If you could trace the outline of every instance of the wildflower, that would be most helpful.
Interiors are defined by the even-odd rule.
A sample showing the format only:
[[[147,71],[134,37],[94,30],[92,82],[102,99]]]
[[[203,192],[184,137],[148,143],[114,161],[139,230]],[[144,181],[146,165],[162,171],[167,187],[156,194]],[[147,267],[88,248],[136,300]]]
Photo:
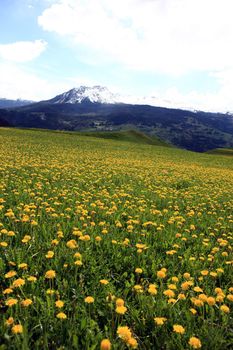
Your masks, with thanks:
[[[189,345],[195,349],[197,349],[201,348],[202,345],[200,339],[199,339],[196,337],[191,337],[189,340]]]
[[[127,341],[127,345],[131,347],[132,349],[136,349],[138,346],[137,340],[133,337],[132,337]]]
[[[173,298],[175,296],[175,292],[174,294],[173,290],[169,289],[167,291],[166,289],[163,293],[164,295],[170,298]]]
[[[20,278],[16,280],[15,280],[12,285],[13,288],[21,287],[25,284],[25,280],[21,278]]]
[[[188,309],[190,310],[193,315],[195,315],[197,312],[197,310],[193,308]]]
[[[143,287],[140,285],[136,285],[132,288],[138,293],[143,293]]]
[[[57,300],[55,303],[56,307],[61,308],[64,306],[64,302],[60,300]]]
[[[82,258],[82,256],[80,252],[76,252],[74,255],[75,258],[80,259]]]
[[[181,285],[182,290],[187,290],[191,287],[192,283],[193,282],[188,281],[187,282],[183,282]]]
[[[26,279],[30,282],[34,282],[38,279],[34,276],[30,276]]]
[[[11,307],[17,304],[18,302],[18,300],[14,298],[12,298],[8,299],[5,303],[7,306]]]
[[[229,307],[226,305],[224,304],[220,306],[220,310],[225,313],[229,313],[230,311]]]
[[[53,270],[48,270],[45,274],[45,278],[50,279],[52,279],[56,277],[56,272]]]
[[[32,300],[30,299],[26,299],[22,301],[21,304],[23,307],[27,307],[31,305],[32,304]]]
[[[61,312],[57,314],[56,317],[60,319],[67,319],[67,317],[65,313]]]
[[[131,337],[132,339],[132,334],[129,328],[130,327],[124,326],[119,326],[117,330],[117,333],[119,337],[125,341],[128,341]]]
[[[10,294],[14,291],[13,290],[12,288],[5,288],[7,289],[3,290],[3,294]]]
[[[20,263],[18,266],[19,269],[25,269],[25,271],[28,267],[28,264],[26,263]]]
[[[178,299],[181,300],[185,300],[186,298],[185,294],[184,293],[180,293],[178,296]]]
[[[15,273],[17,272],[12,270],[10,271],[9,272],[5,274],[5,278],[8,278],[6,279],[14,277],[17,273]]]
[[[23,333],[23,328],[21,324],[17,324],[13,326],[12,329],[12,333],[16,334],[20,334]]]
[[[135,271],[135,273],[140,274],[142,274],[143,270],[140,268],[136,268]]]
[[[99,282],[104,285],[106,285],[110,282],[109,281],[105,279],[101,279]]]
[[[157,325],[159,325],[159,326],[164,324],[167,320],[167,318],[163,317],[155,317],[154,320]]]
[[[52,251],[48,251],[46,255],[45,255],[47,259],[49,259],[53,258],[54,254],[54,252]]]
[[[230,301],[233,302],[233,294],[228,294],[226,298]]]
[[[116,299],[116,306],[121,307],[119,306],[124,306],[124,300],[120,298]]]
[[[202,276],[207,276],[209,273],[209,271],[207,270],[202,270],[201,273]]]
[[[212,306],[215,305],[216,300],[215,299],[214,297],[208,297],[207,300],[208,305]]]
[[[23,242],[21,243],[27,243],[31,240],[31,236],[29,235],[25,235],[21,241]]]
[[[165,272],[161,270],[157,272],[157,277],[162,279],[166,277],[166,272]]]
[[[73,240],[69,240],[66,244],[66,245],[68,248],[73,249],[78,248],[78,245],[76,240],[72,239]]]
[[[154,295],[158,294],[157,293],[156,285],[154,284],[150,284],[148,290],[149,294]]]
[[[117,313],[123,315],[126,313],[127,309],[125,306],[117,306],[115,310],[116,312]]]
[[[172,279],[173,282],[176,283],[180,280],[175,276],[173,276]]]
[[[177,325],[173,325],[173,331],[180,334],[184,334],[185,332],[185,328],[183,326],[176,324]]]
[[[5,322],[6,325],[9,326],[13,324],[14,322],[14,318],[13,317],[9,317]]]
[[[199,287],[197,286],[192,289],[196,292],[203,292],[203,290]]]
[[[100,350],[110,350],[111,348],[111,341],[110,343],[109,339],[103,339],[101,342],[100,346]]]
[[[94,303],[94,298],[90,296],[87,296],[84,301],[86,302],[84,303],[92,304],[90,303]]]

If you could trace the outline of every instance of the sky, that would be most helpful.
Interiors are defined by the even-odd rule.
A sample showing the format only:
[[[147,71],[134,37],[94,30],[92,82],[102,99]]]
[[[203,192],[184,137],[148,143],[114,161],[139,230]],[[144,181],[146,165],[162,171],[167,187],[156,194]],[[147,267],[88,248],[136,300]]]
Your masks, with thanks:
[[[110,91],[136,96],[155,96],[160,101],[169,101],[172,105],[211,111],[233,111],[233,26],[232,22],[233,0],[0,0],[0,98],[19,98],[37,101],[51,98],[60,93],[81,85],[106,85]]]

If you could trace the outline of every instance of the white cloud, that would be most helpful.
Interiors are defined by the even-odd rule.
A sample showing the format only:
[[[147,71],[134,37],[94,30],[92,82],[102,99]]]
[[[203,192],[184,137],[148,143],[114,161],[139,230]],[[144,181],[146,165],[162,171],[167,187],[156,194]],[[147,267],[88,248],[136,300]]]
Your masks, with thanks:
[[[38,57],[46,48],[47,44],[45,41],[41,40],[37,40],[33,41],[19,41],[14,43],[6,44],[0,44],[0,57],[5,60],[7,61],[20,62],[27,62],[32,60]]]
[[[36,101],[51,98],[69,88],[69,85],[64,82],[50,82],[45,79],[40,78],[39,76],[33,73],[29,72],[24,68],[20,67],[13,63],[0,63],[0,75],[1,79],[0,90],[0,98],[2,97],[11,99],[15,99],[19,98]]]
[[[96,52],[101,52],[103,57],[126,65],[134,69],[140,69],[171,74],[179,74],[194,70],[218,70],[232,65],[233,59],[233,31],[232,22],[233,2],[229,0],[153,0],[149,1],[141,0],[61,0],[46,9],[38,19],[39,25],[44,29],[72,39],[74,45],[82,45]]]

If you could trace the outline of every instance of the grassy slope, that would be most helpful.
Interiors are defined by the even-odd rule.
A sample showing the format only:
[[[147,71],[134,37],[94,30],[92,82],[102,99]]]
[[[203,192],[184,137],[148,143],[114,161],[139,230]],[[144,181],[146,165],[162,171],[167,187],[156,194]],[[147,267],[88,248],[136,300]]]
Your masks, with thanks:
[[[0,321],[0,343],[3,349],[72,349],[99,350],[101,338],[110,338],[114,350],[128,349],[117,335],[118,324],[130,326],[139,344],[138,350],[162,349],[171,350],[189,350],[188,339],[194,335],[201,339],[203,350],[229,350],[233,344],[230,314],[223,314],[219,308],[221,303],[213,307],[206,304],[203,308],[197,307],[197,315],[192,315],[190,311],[192,304],[191,298],[198,295],[193,289],[183,290],[181,286],[186,280],[182,274],[190,273],[195,285],[201,287],[206,295],[216,297],[215,288],[221,287],[226,296],[232,286],[231,265],[225,263],[232,260],[232,213],[233,163],[231,158],[191,152],[173,148],[156,146],[135,142],[123,142],[71,133],[0,128],[0,171],[2,207],[0,213],[0,221],[4,229],[15,232],[15,237],[2,232],[1,240],[7,242],[7,247],[1,246],[0,269],[3,289],[10,286],[15,278],[24,278],[26,282],[24,288],[16,288],[10,296],[1,293],[2,317]],[[168,303],[164,291],[172,281],[172,275],[178,278],[175,294],[185,293],[186,300],[177,300],[173,305]],[[106,298],[109,293],[125,300],[127,311],[125,315],[115,314],[115,302],[107,303]],[[56,297],[45,292],[52,286],[65,304],[62,310],[67,316],[67,320],[59,320],[56,315],[60,311],[54,306]],[[5,321],[10,315],[14,317],[16,323],[21,323],[26,331],[23,335],[14,336],[10,327],[5,325]],[[82,256],[83,266],[74,265],[74,251],[67,246],[67,242],[72,239],[78,240],[78,250]],[[185,326],[185,335],[177,334],[171,329],[175,323]],[[18,305],[6,309],[6,300],[11,297],[18,298]],[[160,316],[168,318],[166,324],[158,328],[153,319]],[[90,235],[90,240],[82,241],[73,232],[75,227],[85,235]],[[55,281],[47,281],[44,276],[51,268],[56,271]],[[147,290],[150,283],[157,284],[158,294],[152,297]],[[167,268],[167,277],[162,281],[157,278],[157,270]],[[4,278],[5,274],[14,268],[18,275],[11,281]],[[214,273],[217,269],[224,269],[215,277],[201,275],[202,270]],[[21,300],[30,297],[34,304],[22,309]],[[95,298],[94,304],[86,305],[84,299],[88,294]],[[137,243],[143,243],[148,248],[139,253],[136,248]],[[62,230],[64,237],[59,237],[56,247],[50,243],[59,236],[57,230]],[[23,236],[30,234],[32,238],[27,244],[22,243]],[[135,285],[142,285],[143,293],[139,295],[134,289]],[[54,259],[47,259],[46,255],[49,250],[55,251]],[[29,274],[37,277],[35,284],[27,281]],[[19,269],[19,263],[28,263],[28,270]],[[143,268],[142,276],[135,274],[135,268]],[[102,278],[110,281],[105,287],[99,283]],[[230,307],[230,303],[226,298],[224,302]],[[31,225],[31,220],[36,221],[37,225]],[[14,211],[15,221],[10,209]],[[95,241],[100,236],[102,241]],[[120,222],[122,226],[115,226]]]
[[[229,148],[218,148],[220,149],[215,149],[207,152],[205,152],[209,154],[220,155],[233,156],[233,149]]]
[[[173,147],[173,145],[167,143],[155,136],[151,136],[147,135],[144,133],[137,130],[133,130],[111,131],[90,131],[86,132],[86,131],[81,132],[65,131],[50,130],[42,129],[33,129],[35,128],[28,129],[20,128],[17,130],[25,130],[45,132],[60,134],[64,135],[65,134],[79,136],[83,137],[84,136],[98,138],[102,139],[106,139],[123,142],[123,141],[136,143],[139,144],[145,144],[159,146],[169,147]]]

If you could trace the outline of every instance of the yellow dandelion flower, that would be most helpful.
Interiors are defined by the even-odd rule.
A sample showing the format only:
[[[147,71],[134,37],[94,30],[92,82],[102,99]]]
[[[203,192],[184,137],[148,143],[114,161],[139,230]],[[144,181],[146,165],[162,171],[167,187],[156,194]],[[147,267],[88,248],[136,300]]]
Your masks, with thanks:
[[[216,301],[215,298],[210,296],[210,297],[207,298],[207,301],[208,305],[212,306],[215,305]]]
[[[53,270],[48,270],[45,274],[45,278],[48,279],[52,279],[56,277],[56,272]]]
[[[224,304],[220,306],[220,310],[225,313],[229,313],[230,312],[230,308],[226,305]]]
[[[148,289],[148,293],[152,295],[156,295],[157,293],[156,285],[154,284],[150,284]]]
[[[65,313],[61,312],[59,313],[55,316],[59,319],[64,319],[62,320],[67,319],[67,315]]]
[[[131,331],[128,326],[119,326],[117,330],[117,333],[120,338],[125,341],[128,341],[131,337],[132,339],[132,335]]]
[[[175,295],[174,291],[170,289],[166,290],[163,292],[164,295],[170,298],[173,298]]]
[[[142,274],[143,271],[142,268],[136,268],[135,271],[135,273],[140,274]]]
[[[192,348],[197,349],[201,348],[202,345],[200,339],[196,337],[191,337],[189,340],[189,344]]]
[[[26,299],[22,301],[21,300],[21,304],[23,307],[27,307],[31,305],[32,304],[32,300],[30,299]]]
[[[116,306],[121,307],[119,306],[124,306],[124,300],[120,298],[117,298],[116,301]]]
[[[5,322],[5,323],[7,326],[11,326],[14,322],[14,318],[13,317],[9,317]]]
[[[34,276],[30,276],[26,279],[30,282],[36,282],[37,278]]]
[[[166,277],[166,272],[165,272],[161,270],[157,272],[157,277],[162,279]]]
[[[180,334],[184,334],[185,332],[185,328],[183,326],[176,324],[174,325],[173,326],[173,331]]]
[[[23,328],[21,324],[17,324],[13,326],[12,329],[12,333],[15,334],[19,334],[23,333]]]
[[[197,314],[197,310],[193,308],[188,309],[190,310],[193,315]]]
[[[233,302],[233,294],[229,294],[225,297],[230,301]]]
[[[61,308],[64,306],[64,302],[60,300],[57,300],[55,303],[56,307]]]
[[[135,349],[139,346],[138,345],[137,340],[133,337],[131,337],[127,342],[127,344],[130,348]]]
[[[92,303],[94,303],[94,298],[92,296],[88,296],[84,299],[85,303],[91,304]]]
[[[25,269],[25,271],[28,267],[28,264],[26,263],[20,263],[18,266],[19,269]]]
[[[71,249],[75,249],[78,248],[78,245],[76,240],[72,239],[73,240],[69,240],[66,244],[67,247]]]
[[[3,294],[10,294],[14,291],[13,290],[12,288],[5,288],[7,289],[3,290]]]
[[[101,342],[100,346],[100,350],[110,350],[111,348],[111,343],[109,339],[103,339]]]
[[[21,278],[18,279],[17,279],[13,282],[12,286],[13,288],[22,287],[24,284],[25,286],[25,280]]]
[[[164,324],[167,320],[167,318],[163,317],[155,317],[154,320],[157,326],[158,324],[159,326]]]
[[[17,273],[15,273],[17,272],[12,270],[10,271],[4,275],[6,279],[7,278],[8,280],[8,278],[12,278],[12,277],[16,276]]]
[[[46,255],[45,255],[47,259],[49,259],[53,258],[54,254],[54,252],[52,251],[48,251]]]
[[[8,299],[5,303],[7,306],[11,307],[17,304],[18,302],[18,300],[14,298],[12,298]]]
[[[109,281],[105,279],[101,279],[99,282],[100,282],[100,284],[106,285],[110,282]]]
[[[117,306],[115,310],[116,312],[117,313],[123,315],[127,312],[127,308],[124,306]]]

